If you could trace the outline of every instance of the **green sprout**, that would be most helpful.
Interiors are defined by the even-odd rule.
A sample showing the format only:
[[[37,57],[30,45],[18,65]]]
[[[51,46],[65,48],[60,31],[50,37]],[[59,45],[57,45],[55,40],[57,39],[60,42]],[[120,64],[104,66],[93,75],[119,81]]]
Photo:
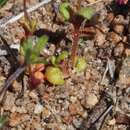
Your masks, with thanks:
[[[51,60],[52,65],[57,66],[59,65],[59,63],[67,58],[68,58],[69,55],[67,51],[63,51],[56,57],[57,56],[53,56],[52,55]]]
[[[70,15],[69,10],[70,6],[69,3],[65,2],[61,4],[60,3],[59,10],[59,11],[63,16],[65,20],[69,20],[70,19]]]
[[[32,64],[45,63],[46,61],[40,57],[39,58],[40,52],[41,52],[44,47],[45,49],[46,44],[47,45],[48,38],[47,36],[43,36],[39,38],[38,39],[35,45],[33,45],[32,39],[29,38],[25,41],[24,42],[21,47],[21,53],[24,57],[25,63],[29,65],[30,64]]]
[[[0,128],[2,128],[5,124],[7,121],[7,117],[5,116],[0,116]]]
[[[5,4],[7,4],[5,3],[9,0],[0,0],[0,7],[1,7]]]
[[[84,7],[85,8],[81,8],[78,13],[80,14],[78,15],[80,15],[87,19],[88,20],[90,20],[94,14],[94,10],[92,8]]]

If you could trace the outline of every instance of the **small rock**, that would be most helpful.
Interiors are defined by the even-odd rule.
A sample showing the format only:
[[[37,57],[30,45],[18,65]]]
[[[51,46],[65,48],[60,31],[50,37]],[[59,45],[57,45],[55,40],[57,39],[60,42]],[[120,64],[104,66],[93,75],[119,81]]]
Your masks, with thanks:
[[[83,111],[83,109],[79,101],[76,102],[71,104],[70,104],[68,108],[71,115],[78,115],[76,114],[81,115],[82,115]]]
[[[12,85],[12,89],[17,92],[18,90],[19,92],[22,88],[22,85],[15,80]]]
[[[108,125],[111,125],[112,126],[116,124],[116,121],[114,117],[113,119],[108,121]]]
[[[104,44],[106,40],[105,39],[106,37],[105,36],[101,31],[97,30],[96,33],[96,37],[95,35],[96,39],[95,39],[98,46],[103,46],[103,44]]]
[[[96,95],[92,93],[87,96],[86,97],[86,106],[87,104],[86,108],[90,107],[90,108],[96,105],[98,101],[98,99]]]
[[[63,118],[63,122],[68,125],[72,123],[73,119],[74,118],[70,115],[65,115]]]
[[[30,98],[31,97],[33,99],[38,99],[38,97],[36,93],[32,91],[31,90],[28,94]]]
[[[115,25],[114,28],[113,28],[116,33],[121,34],[122,34],[124,30],[124,26],[122,25]]]
[[[123,43],[119,43],[114,50],[114,55],[117,56],[122,56],[124,49],[124,44]]]
[[[116,33],[114,32],[109,32],[107,38],[108,39],[115,44],[119,43],[122,39],[123,38]]]
[[[4,105],[4,109],[6,110],[10,110],[11,112],[11,110],[15,105],[14,101],[15,103],[15,97],[13,93],[9,92],[6,94],[8,95],[5,100]]]
[[[130,56],[130,49],[128,48],[126,48],[125,51],[125,53],[127,57]]]
[[[82,122],[82,120],[80,119],[74,119],[73,121],[73,125],[77,128],[79,128]]]
[[[36,114],[40,114],[42,112],[43,108],[43,106],[42,105],[38,103],[38,105],[37,103],[34,109],[34,113]]]
[[[47,108],[43,107],[42,112],[42,118],[48,118],[51,114],[51,113]]]

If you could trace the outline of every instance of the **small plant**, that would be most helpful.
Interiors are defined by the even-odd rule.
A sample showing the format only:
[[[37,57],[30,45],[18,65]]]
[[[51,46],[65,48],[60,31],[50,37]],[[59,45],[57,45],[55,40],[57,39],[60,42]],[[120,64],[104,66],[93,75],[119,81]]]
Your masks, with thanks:
[[[71,59],[72,65],[74,68],[74,64],[77,52],[78,43],[79,39],[84,33],[91,32],[91,29],[83,28],[82,30],[81,26],[85,19],[86,21],[91,19],[94,14],[94,10],[91,8],[84,7],[79,9],[77,10],[79,11],[74,11],[72,7],[71,8],[70,4],[65,2],[65,3],[60,4],[59,8],[59,12],[62,16],[63,18],[64,16],[64,20],[70,22],[73,26],[71,33],[72,40],[72,44]]]
[[[26,65],[28,76],[29,74],[29,82],[31,85],[32,86],[36,86],[41,83],[44,79],[44,74],[41,72],[44,70],[44,66],[47,62],[44,58],[40,57],[40,53],[45,46],[47,45],[48,38],[47,36],[43,36],[39,38],[38,38],[37,42],[34,44],[30,38],[24,41],[21,46],[20,53],[21,58],[19,58],[23,61],[21,63]]]
[[[46,63],[48,66],[49,62],[49,57],[48,60],[43,58],[39,57],[41,50],[46,46],[48,39],[48,37],[46,36],[42,36],[44,37],[40,37],[37,41],[36,44],[33,45],[33,41],[32,43],[31,39],[28,39],[24,41],[22,46],[21,47],[21,56],[24,58],[20,58],[24,61],[23,64],[27,65],[26,69],[29,76],[29,81],[30,85],[34,88],[38,86],[38,85],[46,80],[53,84],[57,85],[61,85],[64,84],[64,77],[63,73],[60,68],[59,64],[66,58],[68,57],[68,53],[67,51],[63,51],[57,56],[52,56],[50,59],[52,65],[49,65],[49,67],[45,67]],[[43,72],[45,69],[45,75]]]

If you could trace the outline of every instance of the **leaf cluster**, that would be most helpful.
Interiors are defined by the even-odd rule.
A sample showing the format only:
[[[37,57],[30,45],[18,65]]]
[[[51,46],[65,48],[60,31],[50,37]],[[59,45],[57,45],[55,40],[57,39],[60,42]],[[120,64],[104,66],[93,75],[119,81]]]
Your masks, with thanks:
[[[48,37],[44,35],[45,36],[43,36],[39,38],[38,39],[36,43],[34,44],[31,38],[26,39],[22,44],[20,49],[21,51],[21,53],[24,57],[25,64],[29,65],[32,64],[44,63],[45,65],[46,61],[46,60],[40,57],[40,53],[43,49],[44,48],[46,47],[48,41]]]

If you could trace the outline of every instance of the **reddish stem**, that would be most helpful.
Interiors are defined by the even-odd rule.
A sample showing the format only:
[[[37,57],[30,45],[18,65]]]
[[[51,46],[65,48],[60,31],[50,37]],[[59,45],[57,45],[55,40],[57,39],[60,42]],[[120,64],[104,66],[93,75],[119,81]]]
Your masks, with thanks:
[[[71,57],[72,67],[74,67],[76,54],[77,52],[78,43],[79,37],[79,31],[75,30],[72,35],[73,40],[72,45]]]

